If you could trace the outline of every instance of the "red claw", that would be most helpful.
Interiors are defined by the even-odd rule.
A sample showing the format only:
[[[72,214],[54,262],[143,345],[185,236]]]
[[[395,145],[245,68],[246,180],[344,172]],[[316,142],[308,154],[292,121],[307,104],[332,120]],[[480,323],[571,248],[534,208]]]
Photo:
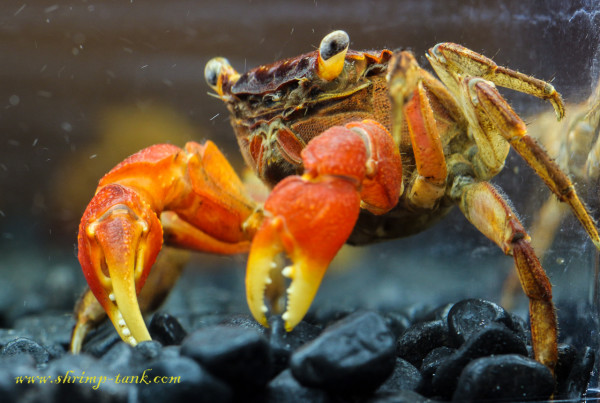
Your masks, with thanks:
[[[137,193],[126,187],[116,184],[112,184],[101,188],[86,210],[81,222],[78,242],[79,258],[85,276],[92,291],[114,324],[121,337],[132,345],[150,338],[138,307],[137,296],[143,285],[162,245],[162,228],[156,215]]]
[[[91,290],[110,318],[123,340],[133,345],[150,338],[140,310],[138,296],[162,246],[164,233],[170,245],[216,253],[229,254],[248,251],[253,226],[246,223],[256,207],[246,196],[243,184],[225,158],[212,142],[202,145],[189,142],[184,149],[165,144],[153,146],[136,153],[119,164],[101,180],[96,194],[88,206],[82,218],[79,231],[79,260]],[[87,298],[80,303],[77,329],[86,329],[87,310],[92,309],[94,318],[98,316]],[[165,294],[159,290],[151,298],[161,299]],[[80,346],[73,345],[76,352]]]
[[[291,263],[280,272],[292,280],[287,290],[287,308],[282,316],[288,331],[298,324],[307,312],[328,266],[352,232],[361,207],[361,200],[376,213],[386,212],[396,204],[401,190],[401,166],[399,154],[390,136],[382,126],[372,121],[349,124],[345,127],[333,127],[311,141],[301,153],[305,169],[304,176],[289,176],[275,187],[265,204],[265,218],[253,241],[249,257],[246,284],[248,303],[251,311],[256,319],[266,327],[267,323],[265,314],[268,310],[263,301],[266,287],[272,282],[279,264],[278,255],[285,254]],[[383,178],[384,173],[392,176]]]

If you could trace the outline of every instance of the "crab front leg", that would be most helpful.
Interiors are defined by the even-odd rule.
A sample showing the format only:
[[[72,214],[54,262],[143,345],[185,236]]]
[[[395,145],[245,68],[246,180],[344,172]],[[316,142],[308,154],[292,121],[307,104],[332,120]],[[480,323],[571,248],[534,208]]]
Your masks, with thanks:
[[[255,319],[263,325],[268,326],[266,315],[268,309],[264,302],[265,289],[280,275],[291,278],[291,283],[287,289],[287,305],[282,317],[288,331],[298,324],[306,313],[317,291],[324,274],[331,261],[348,238],[358,217],[361,206],[376,214],[381,214],[388,211],[397,204],[402,188],[401,162],[399,152],[387,130],[377,122],[365,120],[331,128],[309,142],[301,154],[305,170],[303,176],[289,176],[274,188],[264,206],[264,220],[253,240],[248,263],[246,286],[249,307]],[[290,261],[280,274],[276,269],[279,265],[281,254]]]
[[[222,254],[246,252],[255,226],[255,205],[245,194],[243,185],[227,161],[212,142],[208,141],[203,145],[191,142],[182,149],[169,145],[156,145],[141,151],[122,162],[101,180],[96,194],[88,206],[81,220],[78,242],[80,264],[93,294],[111,320],[122,339],[132,345],[150,338],[141,313],[137,298],[160,251],[164,238],[169,245]],[[87,296],[78,307],[79,321],[94,320],[99,315]],[[163,285],[155,285],[145,304],[151,306],[153,299],[164,297]],[[73,339],[78,338],[77,329],[86,329],[85,323],[77,323]],[[179,271],[160,274],[164,276],[178,277]],[[168,278],[168,282],[174,282],[174,278]]]

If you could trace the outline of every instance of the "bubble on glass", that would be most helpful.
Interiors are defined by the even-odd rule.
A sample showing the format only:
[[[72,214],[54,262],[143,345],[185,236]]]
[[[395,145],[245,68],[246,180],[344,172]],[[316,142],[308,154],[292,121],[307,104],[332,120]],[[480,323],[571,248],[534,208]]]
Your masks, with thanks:
[[[14,94],[9,97],[9,104],[12,106],[17,106],[20,102],[20,98],[18,95]]]
[[[68,122],[63,122],[61,125],[61,127],[64,131],[69,132],[71,132],[73,128],[71,124]]]

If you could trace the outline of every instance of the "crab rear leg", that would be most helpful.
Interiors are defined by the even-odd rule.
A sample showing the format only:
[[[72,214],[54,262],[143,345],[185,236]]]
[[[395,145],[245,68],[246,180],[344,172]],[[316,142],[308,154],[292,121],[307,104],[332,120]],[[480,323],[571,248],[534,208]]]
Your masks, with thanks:
[[[79,260],[91,291],[111,320],[122,339],[131,344],[150,339],[140,309],[137,296],[140,292],[162,246],[164,232],[166,241],[171,245],[222,254],[246,252],[253,232],[255,206],[245,194],[243,185],[227,161],[211,141],[202,145],[189,142],[184,149],[169,145],[156,145],[141,151],[122,162],[101,180],[97,192],[82,217],[79,234]],[[160,281],[152,286],[144,305],[151,306],[164,297],[164,284],[173,283],[181,270],[161,271]],[[83,340],[77,329],[86,330],[85,320],[94,321],[99,315],[90,304],[89,296],[83,299],[76,314],[79,320],[72,339]]]
[[[500,133],[523,158],[537,173],[559,200],[568,204],[588,234],[595,246],[600,250],[600,239],[594,222],[576,193],[573,183],[536,141],[535,139],[527,134],[525,125],[503,98],[501,98],[495,89],[484,81],[476,83],[473,87],[482,108],[490,119],[497,127],[501,128]]]
[[[281,273],[292,280],[287,290],[287,305],[282,317],[288,331],[301,321],[313,300],[327,267],[349,236],[357,219],[361,206],[376,214],[387,212],[397,204],[402,187],[401,163],[398,149],[395,145],[390,134],[379,124],[373,121],[364,121],[331,128],[309,142],[301,154],[305,170],[304,175],[287,177],[274,188],[264,206],[265,214],[264,221],[253,240],[248,263],[246,285],[248,302],[251,312],[259,323],[268,326],[265,313],[269,310],[264,303],[265,288],[272,282],[280,255],[284,255],[291,263]]]
[[[522,225],[499,192],[489,182],[474,182],[469,178],[457,177],[452,188],[452,195],[458,202],[461,210],[469,221],[480,231],[499,246],[506,254],[513,255],[522,288],[529,299],[532,340],[532,344],[536,360],[554,371],[557,360],[557,323],[555,310],[552,300],[551,284],[532,248],[529,237]]]
[[[564,116],[564,108],[561,97],[551,84],[497,65],[489,59],[459,45],[444,42],[433,47],[427,56],[440,78],[461,101],[475,139],[480,147],[480,155],[493,155],[491,167],[501,168],[508,150],[496,141],[496,135],[509,143],[535,171],[560,201],[567,203],[586,231],[597,249],[600,249],[600,239],[595,224],[577,194],[571,181],[535,140],[527,134],[527,129],[525,124],[497,91],[495,84],[536,96],[551,102],[559,119]],[[486,171],[484,166],[479,172]]]

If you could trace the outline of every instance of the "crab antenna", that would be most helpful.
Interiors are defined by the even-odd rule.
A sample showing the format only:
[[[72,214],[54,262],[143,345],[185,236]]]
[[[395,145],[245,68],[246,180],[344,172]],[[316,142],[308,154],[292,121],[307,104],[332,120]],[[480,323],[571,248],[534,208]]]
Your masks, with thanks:
[[[345,59],[349,44],[349,37],[347,33],[341,30],[338,30],[330,33],[324,37],[320,44],[317,68],[317,73],[319,77],[325,80],[330,81],[336,78],[343,70]]]

